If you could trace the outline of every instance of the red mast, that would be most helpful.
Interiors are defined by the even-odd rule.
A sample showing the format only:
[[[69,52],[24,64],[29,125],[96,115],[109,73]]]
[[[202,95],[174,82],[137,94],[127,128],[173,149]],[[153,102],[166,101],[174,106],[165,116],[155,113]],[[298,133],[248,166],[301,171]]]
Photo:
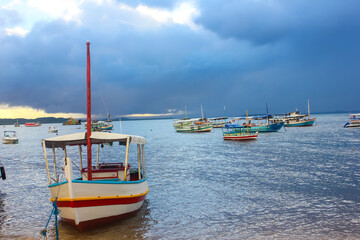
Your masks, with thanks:
[[[88,176],[88,180],[91,181],[92,179],[92,167],[91,148],[91,100],[91,85],[90,66],[90,43],[91,42],[87,41],[87,148]]]

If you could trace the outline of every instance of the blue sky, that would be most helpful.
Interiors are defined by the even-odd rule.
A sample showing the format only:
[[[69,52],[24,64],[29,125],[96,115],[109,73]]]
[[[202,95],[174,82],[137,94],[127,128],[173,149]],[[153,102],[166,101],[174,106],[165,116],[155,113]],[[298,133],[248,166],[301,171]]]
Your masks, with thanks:
[[[250,113],[265,113],[267,104],[271,113],[282,113],[295,110],[306,111],[309,98],[312,112],[359,111],[360,95],[360,0],[319,0],[315,1],[297,0],[259,0],[137,1],[93,0],[84,1],[66,0],[8,0],[0,2],[0,108],[13,112],[15,107],[25,107],[54,116],[59,113],[86,114],[86,40],[91,41],[92,93],[92,113],[104,115],[108,112],[115,116],[144,115],[182,117],[185,106],[191,115],[199,117],[201,104],[207,116],[237,116],[245,114],[246,108]],[[6,117],[6,111],[1,112],[0,118]]]

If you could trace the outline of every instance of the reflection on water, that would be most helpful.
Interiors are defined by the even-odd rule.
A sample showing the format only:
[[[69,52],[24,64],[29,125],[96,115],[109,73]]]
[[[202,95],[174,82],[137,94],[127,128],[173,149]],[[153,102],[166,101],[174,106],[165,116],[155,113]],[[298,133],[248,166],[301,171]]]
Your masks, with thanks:
[[[6,213],[4,205],[5,205],[5,200],[6,194],[0,192],[0,229],[2,229],[2,226],[4,222],[6,217]]]
[[[130,134],[144,136],[148,143],[145,149],[147,174],[150,191],[140,211],[133,217],[82,234],[70,226],[59,222],[59,232],[62,239],[120,239],[124,238],[137,239],[244,239],[248,238],[287,239],[329,239],[360,238],[360,129],[346,129],[342,127],[347,120],[348,115],[338,114],[336,115],[318,115],[317,126],[306,128],[288,128],[277,133],[260,134],[257,141],[244,143],[222,141],[221,129],[214,129],[211,133],[189,134],[175,133],[170,120],[134,121],[122,122],[123,131]],[[44,228],[51,211],[45,166],[40,140],[52,136],[47,131],[49,127],[45,124],[38,128],[16,128],[20,141],[18,145],[0,145],[0,154],[7,173],[7,181],[0,181],[1,194],[0,211],[0,238],[8,239],[29,237],[39,239],[39,232]],[[83,131],[73,126],[63,126],[58,123],[59,135]],[[55,232],[53,220],[51,221],[48,234],[54,236]],[[119,132],[119,124],[115,124],[115,132]],[[5,126],[5,130],[13,130],[11,126]]]

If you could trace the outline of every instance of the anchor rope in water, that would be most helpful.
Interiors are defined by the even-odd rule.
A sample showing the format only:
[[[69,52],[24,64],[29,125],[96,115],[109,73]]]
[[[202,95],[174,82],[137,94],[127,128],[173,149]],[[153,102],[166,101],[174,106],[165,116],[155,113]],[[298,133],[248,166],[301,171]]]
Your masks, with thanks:
[[[59,235],[57,221],[57,216],[59,215],[60,211],[57,207],[57,202],[60,189],[61,185],[60,184],[55,199],[55,200],[53,204],[53,208],[50,215],[45,227],[40,233],[43,237],[44,235],[44,239],[47,239],[47,228],[52,216],[53,214],[55,219],[56,239],[58,240],[59,239]],[[62,174],[60,182],[62,181],[63,177],[63,175]]]

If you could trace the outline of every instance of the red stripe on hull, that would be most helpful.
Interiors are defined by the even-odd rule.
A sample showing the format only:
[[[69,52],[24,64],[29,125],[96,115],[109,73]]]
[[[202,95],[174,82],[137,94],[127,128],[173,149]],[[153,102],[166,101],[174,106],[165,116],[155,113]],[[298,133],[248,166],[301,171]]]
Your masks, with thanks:
[[[76,225],[74,220],[71,219],[61,218],[61,220],[75,227],[81,232],[101,226],[108,224],[117,220],[125,219],[130,217],[136,214],[140,209],[140,207],[138,210],[128,213],[102,218],[85,221],[81,222],[77,225]]]
[[[89,200],[84,200],[76,201],[72,200],[68,201],[58,201],[57,204],[58,207],[69,207],[74,208],[87,207],[102,206],[113,205],[130,204],[137,203],[142,201],[145,200],[146,196],[147,195],[143,195],[143,196],[131,198],[121,198],[109,199]]]
[[[238,137],[224,137],[224,140],[228,140],[239,141],[256,140],[257,139],[257,135],[253,135],[255,136]]]

